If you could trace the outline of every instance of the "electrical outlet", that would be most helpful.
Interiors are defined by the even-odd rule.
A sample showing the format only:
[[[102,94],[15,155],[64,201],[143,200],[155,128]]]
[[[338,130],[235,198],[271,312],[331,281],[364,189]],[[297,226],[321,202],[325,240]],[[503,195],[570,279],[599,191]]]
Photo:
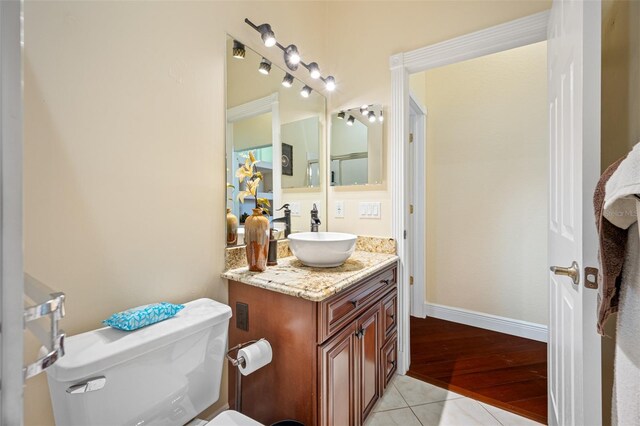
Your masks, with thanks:
[[[381,219],[381,202],[359,202],[359,214],[360,218],[373,219]]]
[[[300,217],[300,203],[298,202],[290,202],[289,205],[290,203],[291,216],[296,217]]]
[[[345,217],[344,210],[344,201],[342,200],[338,200],[340,201],[335,201],[334,208],[335,208],[334,217],[337,218],[343,218]]]
[[[248,319],[249,313],[248,304],[240,302],[236,302],[236,327],[241,330],[248,331],[248,325],[249,317]]]

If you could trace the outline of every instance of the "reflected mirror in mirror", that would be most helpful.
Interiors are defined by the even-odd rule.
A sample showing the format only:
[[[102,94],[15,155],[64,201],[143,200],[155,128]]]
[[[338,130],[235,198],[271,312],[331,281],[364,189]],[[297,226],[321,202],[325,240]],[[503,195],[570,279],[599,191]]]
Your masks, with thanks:
[[[228,36],[227,45],[227,106],[226,157],[227,181],[232,187],[228,188],[227,206],[239,222],[237,244],[243,244],[243,224],[255,206],[255,197],[247,196],[242,203],[238,198],[239,192],[245,190],[245,185],[235,176],[236,170],[244,163],[250,151],[259,161],[256,166],[264,178],[258,189],[258,197],[269,201],[269,220],[277,219],[271,226],[277,229],[276,238],[285,237],[284,210],[277,210],[286,203],[291,204],[290,232],[309,231],[311,210],[314,203],[318,205],[321,213],[320,220],[324,227],[326,222],[322,207],[326,202],[321,178],[325,169],[323,158],[326,123],[326,98],[313,90],[304,92],[305,84],[254,51]]]
[[[383,130],[384,118],[382,105],[363,105],[365,106],[339,111],[331,116],[330,185],[335,186],[377,184],[382,183],[383,156]]]

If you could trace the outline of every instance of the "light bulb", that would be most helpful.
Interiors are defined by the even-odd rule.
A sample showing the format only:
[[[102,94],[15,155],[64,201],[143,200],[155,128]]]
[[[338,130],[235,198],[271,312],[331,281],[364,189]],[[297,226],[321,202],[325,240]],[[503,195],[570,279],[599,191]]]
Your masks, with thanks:
[[[305,85],[302,89],[300,93],[302,97],[308,98],[310,95],[312,90],[310,86]]]
[[[308,67],[310,75],[310,77],[314,79],[318,79],[320,76],[320,70],[318,64],[315,62],[311,62]]]
[[[332,76],[330,76],[325,79],[325,87],[327,91],[334,91],[336,87],[335,78]]]
[[[351,114],[348,119],[346,124],[350,126],[354,126],[353,125],[355,121],[355,119]]]
[[[376,121],[376,116],[374,112],[372,111],[370,111],[368,115],[369,122],[373,123],[374,122]]]
[[[263,74],[266,75],[268,75],[271,69],[271,62],[265,58],[262,58],[262,60],[259,66],[259,67],[258,71]]]
[[[292,75],[288,73],[287,72],[284,78],[283,77],[282,84],[283,86],[288,88],[292,86],[294,81],[294,79]]]
[[[245,57],[246,52],[245,47],[242,43],[239,42],[234,40],[233,42],[233,46],[232,53],[233,57],[239,59],[244,59]]]
[[[261,33],[261,37],[265,46],[267,47],[271,47],[275,45],[276,43],[275,35],[271,28],[272,27],[268,24],[263,24],[258,27],[258,31]]]
[[[285,53],[287,61],[292,64],[295,65],[299,64],[301,60],[297,47],[294,45],[290,45],[285,49]]]

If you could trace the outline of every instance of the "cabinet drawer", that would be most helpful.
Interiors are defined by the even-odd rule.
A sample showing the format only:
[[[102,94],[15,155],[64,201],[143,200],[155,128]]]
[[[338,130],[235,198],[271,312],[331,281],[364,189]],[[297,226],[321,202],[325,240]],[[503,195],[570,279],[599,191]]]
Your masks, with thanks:
[[[396,331],[397,323],[397,292],[393,291],[384,298],[382,302],[382,323],[383,341],[387,341],[388,338]]]
[[[387,387],[397,368],[397,333],[394,332],[390,339],[384,346],[381,351],[381,374],[383,390]]]
[[[320,303],[318,313],[319,317],[318,328],[318,342],[321,343],[361,313],[373,302],[377,300],[386,292],[396,286],[397,267],[394,265],[389,268],[366,279],[361,283]]]

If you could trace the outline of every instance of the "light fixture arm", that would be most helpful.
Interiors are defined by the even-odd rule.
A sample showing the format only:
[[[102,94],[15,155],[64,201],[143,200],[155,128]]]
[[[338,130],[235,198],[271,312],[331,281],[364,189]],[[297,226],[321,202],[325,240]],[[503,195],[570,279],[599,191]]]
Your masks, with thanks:
[[[288,46],[284,46],[276,40],[275,44],[285,55],[285,62],[287,66],[293,71],[297,70],[297,65],[294,67],[287,63],[286,58],[286,54]],[[323,78],[320,74],[319,79],[327,86],[327,81],[331,81],[331,86],[328,90],[332,91],[335,87],[335,80],[332,76],[324,77]],[[260,27],[267,24],[263,24],[260,26],[256,25],[247,18],[243,21],[255,30],[260,33],[262,33]],[[306,68],[311,73],[311,69],[310,65],[314,62],[306,63],[300,59],[299,64]]]

